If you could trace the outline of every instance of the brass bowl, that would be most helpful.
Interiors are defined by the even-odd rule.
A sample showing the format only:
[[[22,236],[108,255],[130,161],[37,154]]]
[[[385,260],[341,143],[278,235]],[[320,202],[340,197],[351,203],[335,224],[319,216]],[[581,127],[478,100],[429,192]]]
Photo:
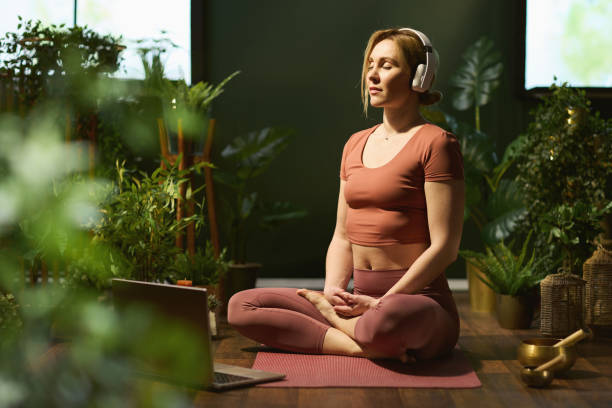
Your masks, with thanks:
[[[549,385],[552,381],[554,377],[554,372],[550,370],[536,371],[532,370],[536,367],[524,367],[521,372],[521,378],[525,384],[531,387],[543,388]]]
[[[522,341],[518,348],[517,355],[518,361],[525,367],[535,367],[553,359],[560,354],[565,354],[565,361],[550,369],[556,373],[562,373],[568,371],[573,365],[577,357],[576,345],[556,347],[551,347],[556,343],[562,339],[546,338],[533,338]]]

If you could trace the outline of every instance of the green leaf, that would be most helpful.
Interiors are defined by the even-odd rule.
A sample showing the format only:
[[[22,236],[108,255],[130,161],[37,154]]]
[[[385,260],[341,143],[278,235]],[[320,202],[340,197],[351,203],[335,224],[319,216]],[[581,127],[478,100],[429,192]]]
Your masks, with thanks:
[[[452,95],[452,102],[454,107],[458,110],[466,110],[473,106],[482,106],[488,103],[494,90],[498,87],[503,67],[500,54],[493,50],[494,45],[493,42],[485,37],[482,37],[467,50],[463,55],[464,63],[450,79],[450,84],[460,89]]]
[[[264,172],[275,158],[289,145],[289,138],[293,135],[293,131],[289,130],[283,130],[276,128],[265,128],[261,130],[248,133],[245,137],[237,137],[232,142],[221,151],[221,156],[231,161],[234,165],[236,170],[236,174],[239,179],[247,180],[257,176]]]

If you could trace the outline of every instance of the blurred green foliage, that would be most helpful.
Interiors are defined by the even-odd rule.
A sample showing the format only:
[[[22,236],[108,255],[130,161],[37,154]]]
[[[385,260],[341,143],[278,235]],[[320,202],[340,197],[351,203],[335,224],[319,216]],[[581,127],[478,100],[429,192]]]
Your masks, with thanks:
[[[12,407],[31,406],[69,407],[92,406],[190,406],[189,394],[177,388],[161,388],[155,383],[134,376],[136,358],[145,355],[171,364],[179,375],[185,376],[200,369],[203,351],[196,337],[157,314],[144,310],[130,310],[119,316],[102,292],[87,285],[70,285],[71,265],[77,265],[90,276],[107,273],[108,255],[116,251],[106,243],[94,241],[88,227],[102,220],[98,204],[113,184],[104,180],[91,180],[81,175],[85,162],[79,143],[65,144],[56,126],[53,109],[40,107],[23,118],[4,114],[0,119],[0,162],[2,166],[0,183],[0,275],[0,406]],[[25,286],[23,264],[28,265],[24,254],[34,251],[50,263],[58,262],[62,270],[61,281],[44,285]],[[118,264],[117,275],[129,274],[129,268]]]
[[[166,162],[166,169],[144,170],[140,155],[159,156],[156,118],[159,112],[138,97],[133,84],[107,77],[116,69],[121,49],[113,36],[102,37],[85,27],[68,30],[24,22],[21,33],[7,36],[1,49],[12,54],[9,90],[17,93],[23,103],[11,112],[0,113],[0,296],[0,407],[154,406],[190,406],[194,393],[179,387],[163,386],[134,375],[140,357],[146,356],[172,369],[178,378],[192,378],[202,370],[204,358],[201,338],[176,322],[168,320],[158,312],[144,308],[128,309],[119,314],[111,305],[108,287],[113,276],[165,282],[185,273],[176,258],[175,233],[194,220],[198,229],[204,224],[202,199],[194,216],[177,222],[175,202],[189,170],[196,174],[207,162],[182,171]],[[97,131],[97,166],[92,178],[87,172],[90,165],[88,131]],[[44,264],[49,268],[49,282],[37,280]],[[195,198],[200,190],[187,188],[184,199]],[[19,87],[19,83],[33,87],[31,92]],[[65,141],[69,128],[73,133],[70,142]],[[38,40],[24,40],[29,35],[37,36]],[[29,284],[29,272],[36,282]]]

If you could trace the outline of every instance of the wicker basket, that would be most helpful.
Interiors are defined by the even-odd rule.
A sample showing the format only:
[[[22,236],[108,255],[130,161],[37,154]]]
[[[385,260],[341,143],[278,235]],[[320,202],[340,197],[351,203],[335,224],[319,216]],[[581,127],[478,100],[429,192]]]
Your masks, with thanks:
[[[584,327],[584,309],[583,305],[585,288],[585,284],[584,280],[577,276],[567,273],[549,274],[541,283],[541,301],[540,324],[540,332],[544,335],[556,337],[564,337],[579,329]]]
[[[612,328],[612,251],[609,247],[610,243],[604,243],[604,245],[600,244],[593,254],[583,265],[583,278],[586,282],[585,299],[585,319],[587,324],[603,327],[608,327]]]

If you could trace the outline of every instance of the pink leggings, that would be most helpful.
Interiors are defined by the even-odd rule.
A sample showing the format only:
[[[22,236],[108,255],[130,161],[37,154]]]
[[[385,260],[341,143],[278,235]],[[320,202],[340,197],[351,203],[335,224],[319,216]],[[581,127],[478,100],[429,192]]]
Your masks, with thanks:
[[[418,294],[395,294],[385,297],[376,308],[366,311],[358,320],[355,327],[355,341],[364,348],[390,356],[398,356],[406,352],[419,359],[435,358],[452,351],[459,337],[459,320],[455,303],[443,273]],[[296,288],[257,288],[236,293],[230,300],[228,306],[228,322],[241,334],[269,346],[291,351],[322,354],[323,341],[330,324],[308,300],[296,294]],[[405,273],[405,269],[397,270],[377,271],[354,269],[354,293],[380,298]]]

